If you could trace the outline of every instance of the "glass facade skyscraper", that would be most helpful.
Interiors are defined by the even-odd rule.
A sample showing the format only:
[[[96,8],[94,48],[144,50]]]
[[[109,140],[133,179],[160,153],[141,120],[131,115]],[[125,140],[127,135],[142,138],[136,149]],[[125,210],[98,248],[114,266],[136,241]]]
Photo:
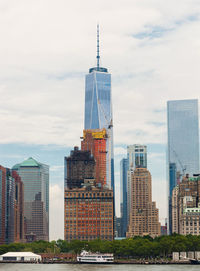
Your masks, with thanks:
[[[114,165],[113,142],[113,130],[112,107],[111,84],[111,74],[109,74],[107,69],[99,66],[99,39],[97,39],[97,67],[89,69],[89,74],[86,75],[85,88],[85,121],[84,128],[85,130],[92,129],[101,129],[106,128],[108,137],[107,142],[107,183],[108,187],[114,189]]]
[[[190,100],[182,100],[168,101],[167,106],[168,130],[168,148],[167,153],[168,163],[167,167],[168,167],[168,207],[169,215],[168,213],[169,223],[169,233],[171,233],[172,229],[171,197],[173,188],[180,182],[182,176],[188,173],[191,177],[194,174],[199,173],[199,134],[198,111],[198,99],[192,99]]]
[[[30,158],[19,164],[16,165],[12,168],[20,175],[21,179],[24,184],[24,204],[25,228],[25,232],[26,238],[30,241],[32,237],[34,241],[35,240],[42,240],[49,241],[49,166],[38,162],[34,158]]]
[[[124,237],[126,236],[127,226],[127,220],[128,222],[127,215],[127,172],[128,160],[125,158],[123,158],[120,162],[120,199],[121,218],[121,229],[122,237]]]

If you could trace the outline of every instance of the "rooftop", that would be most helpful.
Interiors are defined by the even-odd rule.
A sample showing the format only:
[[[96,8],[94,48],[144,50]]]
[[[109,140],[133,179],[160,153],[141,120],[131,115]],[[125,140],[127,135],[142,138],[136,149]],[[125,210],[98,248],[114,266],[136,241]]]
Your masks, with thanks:
[[[37,167],[41,166],[41,163],[37,162],[36,160],[31,157],[21,163],[20,164],[16,164],[15,167],[14,165],[12,169],[18,169],[20,167]]]
[[[36,254],[35,254],[31,252],[8,252],[0,256],[7,257],[14,257],[23,256],[28,257],[31,256],[29,257],[34,256],[41,256]]]

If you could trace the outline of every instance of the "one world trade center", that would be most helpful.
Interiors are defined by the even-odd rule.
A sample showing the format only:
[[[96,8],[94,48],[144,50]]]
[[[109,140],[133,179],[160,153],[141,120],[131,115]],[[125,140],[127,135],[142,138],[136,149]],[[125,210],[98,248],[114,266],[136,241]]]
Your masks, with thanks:
[[[97,26],[97,66],[89,69],[89,74],[86,75],[85,90],[85,122],[84,126],[85,130],[90,129],[101,129],[105,128],[108,136],[106,149],[107,153],[106,166],[106,182],[108,187],[114,189],[114,164],[113,141],[113,129],[112,106],[111,83],[111,75],[106,68],[100,67],[99,42],[99,26]]]

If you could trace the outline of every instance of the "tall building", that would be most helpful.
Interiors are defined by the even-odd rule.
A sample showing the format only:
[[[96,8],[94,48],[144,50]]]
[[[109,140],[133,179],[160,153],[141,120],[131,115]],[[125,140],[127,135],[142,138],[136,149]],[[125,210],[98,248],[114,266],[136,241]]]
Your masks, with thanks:
[[[198,102],[197,98],[192,100],[182,100],[168,101],[167,106],[168,128],[168,148],[167,153],[168,163],[167,168],[168,166],[168,205],[169,233],[173,232],[172,231],[172,191],[175,186],[181,181],[181,177],[187,173],[191,175],[194,173],[199,173],[199,134],[198,111]]]
[[[49,166],[38,162],[34,158],[29,158],[21,163],[14,166],[13,168],[19,175],[24,185],[24,205],[25,227],[25,237],[27,241],[36,240],[44,240],[49,241]]]
[[[73,152],[72,150],[69,157],[65,157],[64,159],[65,163],[65,188],[71,189],[74,188],[81,188],[81,186],[84,182],[84,179],[94,179],[95,177],[95,162],[94,158],[91,154],[90,151],[87,151],[79,150],[78,147],[74,147],[74,148]]]
[[[145,145],[137,144],[133,144],[135,145],[131,145],[127,146],[127,222],[129,225],[129,216],[131,208],[131,180],[134,169],[139,167],[143,168],[147,168],[147,146]]]
[[[6,189],[6,168],[0,166],[0,245],[5,244],[6,242]]]
[[[124,158],[120,162],[120,199],[121,218],[121,233],[122,237],[124,237],[126,236],[127,226],[128,217],[127,216],[127,172],[128,160]]]
[[[81,188],[65,189],[65,229],[64,231],[65,239],[69,242],[76,239],[89,241],[97,239],[106,240],[113,240],[114,231],[113,228],[113,191],[107,188],[99,187],[95,185],[95,180],[89,179],[90,180],[85,179],[83,184]]]
[[[83,139],[81,143],[81,149],[84,151],[90,151],[95,160],[95,180],[97,184],[101,184],[103,188],[106,184],[106,157],[107,153],[106,148],[107,135],[105,127],[104,129],[100,129],[84,130],[83,135]]]
[[[7,168],[0,166],[0,244],[7,244],[15,242],[24,242],[24,234],[23,230],[24,228],[23,203],[23,188],[20,192],[18,189],[19,185],[22,189],[23,185],[17,173]],[[16,232],[20,234],[16,236]],[[17,199],[16,201],[16,197],[18,197]],[[16,216],[17,213],[17,218]]]
[[[131,206],[129,222],[127,234],[126,236],[129,238],[133,236],[142,236],[149,235],[153,237],[161,235],[161,226],[159,222],[159,212],[156,207],[156,203],[152,201],[151,173],[145,168],[136,168],[131,176]]]
[[[22,242],[26,241],[24,239],[24,185],[16,171],[12,171],[12,177],[13,177],[15,181],[15,185],[14,212],[14,242]]]
[[[97,32],[97,66],[89,69],[89,74],[86,75],[85,90],[85,121],[84,128],[85,130],[92,129],[101,129],[106,128],[108,137],[107,144],[107,174],[106,179],[107,177],[107,183],[108,187],[114,189],[114,165],[113,142],[113,124],[112,107],[111,84],[111,76],[106,68],[100,67],[99,42],[99,26]]]
[[[14,229],[15,225],[14,216],[15,198],[15,180],[12,176],[12,172],[11,170],[7,168],[6,171],[6,243],[8,244],[14,242]]]
[[[200,176],[193,177],[189,177],[187,174],[186,177],[183,177],[182,182],[173,189],[172,196],[172,233],[174,232],[185,235],[191,234],[194,235],[200,235]]]

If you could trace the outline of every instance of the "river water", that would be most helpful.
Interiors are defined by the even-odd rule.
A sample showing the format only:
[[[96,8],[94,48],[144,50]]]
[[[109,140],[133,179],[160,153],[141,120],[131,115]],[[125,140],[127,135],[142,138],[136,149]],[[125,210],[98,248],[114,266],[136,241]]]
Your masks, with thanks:
[[[1,262],[0,266],[0,270],[3,271],[57,271],[186,271],[190,268],[190,271],[196,271],[200,269],[200,265],[133,265],[99,265],[91,265],[83,264],[85,265],[69,264],[2,264]]]

